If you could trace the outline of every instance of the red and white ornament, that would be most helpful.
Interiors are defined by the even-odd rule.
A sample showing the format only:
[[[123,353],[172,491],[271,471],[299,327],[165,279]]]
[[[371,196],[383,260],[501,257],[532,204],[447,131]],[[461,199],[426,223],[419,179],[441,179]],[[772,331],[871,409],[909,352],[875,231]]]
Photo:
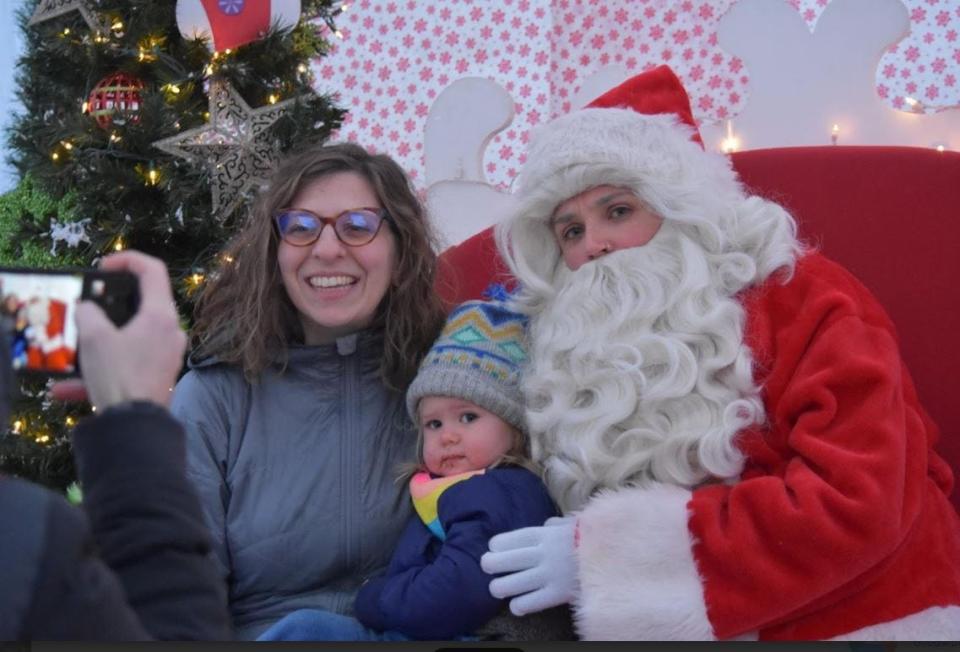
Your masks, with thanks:
[[[177,24],[182,35],[188,39],[204,38],[212,42],[213,50],[218,52],[261,39],[274,24],[282,28],[294,27],[299,20],[301,11],[300,0],[178,0],[176,11]]]
[[[87,111],[102,129],[107,129],[115,123],[122,124],[128,119],[135,123],[138,119],[142,101],[141,95],[144,84],[140,79],[133,75],[123,72],[118,72],[107,76],[97,83],[91,91],[87,101]]]

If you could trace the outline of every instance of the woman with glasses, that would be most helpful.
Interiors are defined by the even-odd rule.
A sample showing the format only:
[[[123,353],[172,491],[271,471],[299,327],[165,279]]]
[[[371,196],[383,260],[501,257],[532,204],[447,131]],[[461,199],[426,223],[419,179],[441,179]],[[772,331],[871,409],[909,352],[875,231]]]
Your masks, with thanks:
[[[404,391],[443,324],[443,307],[433,287],[437,264],[433,233],[402,169],[388,156],[372,155],[354,144],[311,148],[286,160],[257,200],[248,220],[225,252],[226,263],[198,300],[189,373],[176,386],[172,409],[188,429],[188,468],[203,502],[219,565],[229,588],[230,605],[237,638],[252,639],[285,614],[308,607],[350,614],[357,589],[365,579],[382,573],[410,511],[403,487],[396,483],[396,464],[415,459],[416,434],[404,410]]]

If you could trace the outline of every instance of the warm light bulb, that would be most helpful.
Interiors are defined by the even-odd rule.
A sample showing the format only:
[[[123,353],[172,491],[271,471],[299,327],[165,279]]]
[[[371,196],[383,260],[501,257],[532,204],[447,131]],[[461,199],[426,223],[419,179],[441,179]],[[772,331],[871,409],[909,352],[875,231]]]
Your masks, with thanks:
[[[341,11],[344,12],[348,10],[350,6],[350,4],[348,3],[343,3],[341,6]]]
[[[194,273],[191,277],[192,283],[196,286],[200,285],[204,279],[204,275],[199,273]]]
[[[306,72],[307,71],[307,67],[305,64],[301,63],[302,64],[299,64],[297,68],[298,72],[302,74]]]
[[[83,101],[81,109],[81,113],[87,113],[89,109],[89,105],[88,101]]]
[[[122,21],[118,20],[111,25],[111,29],[116,30],[122,30],[124,26]]]
[[[71,32],[70,28],[65,28],[63,31],[63,35],[66,36],[70,34]]]
[[[232,263],[234,260],[234,258],[228,254],[224,254],[222,257],[223,261],[228,264]]]
[[[53,152],[51,155],[52,160],[56,161],[59,160],[59,153],[57,152]]]
[[[150,169],[148,173],[148,177],[150,184],[154,186],[157,185],[159,178],[159,172],[155,169]]]
[[[114,250],[119,252],[123,250],[125,246],[122,237],[118,237],[114,245]]]
[[[268,102],[271,104],[276,104],[279,98],[276,94],[270,94],[268,97]]]
[[[726,124],[726,135],[721,144],[721,148],[723,152],[728,154],[737,151],[739,147],[739,139],[734,134],[732,127],[732,120],[728,120]]]
[[[337,38],[341,39],[345,38],[343,36],[343,34],[340,30],[336,30],[334,33]]]
[[[72,150],[73,146],[69,141],[61,141],[65,149],[68,151]]]
[[[178,85],[171,83],[167,84],[167,88],[171,93],[176,94],[180,94],[181,90]]]
[[[24,424],[21,420],[17,420],[12,424],[13,428],[12,427],[13,431],[15,434],[20,434]]]
[[[67,416],[65,420],[65,425],[69,427],[73,427],[75,425],[75,421],[72,416]]]

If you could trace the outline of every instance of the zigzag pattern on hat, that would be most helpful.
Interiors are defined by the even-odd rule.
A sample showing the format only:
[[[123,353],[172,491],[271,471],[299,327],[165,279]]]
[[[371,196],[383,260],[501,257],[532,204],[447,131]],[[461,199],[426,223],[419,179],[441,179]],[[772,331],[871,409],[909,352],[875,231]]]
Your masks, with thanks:
[[[504,354],[510,364],[519,364],[527,358],[523,344],[524,322],[517,314],[504,310],[496,304],[489,303],[471,302],[460,307],[452,313],[441,335],[438,348],[444,348],[456,345],[475,351],[478,344],[488,343]],[[488,347],[483,348],[488,355],[495,355]]]

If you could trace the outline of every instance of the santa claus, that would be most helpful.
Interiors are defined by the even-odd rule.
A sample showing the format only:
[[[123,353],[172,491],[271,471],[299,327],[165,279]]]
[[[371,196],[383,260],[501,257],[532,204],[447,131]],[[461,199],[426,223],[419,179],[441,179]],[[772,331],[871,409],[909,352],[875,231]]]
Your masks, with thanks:
[[[27,325],[26,332],[27,347],[26,354],[27,361],[26,368],[37,371],[66,373],[73,370],[75,355],[74,347],[69,346],[65,336],[67,313],[67,306],[64,302],[46,297],[33,297],[22,307]]]
[[[516,306],[530,316],[530,364],[524,382],[533,452],[566,518],[493,537],[483,561],[495,597],[509,597],[517,615],[572,602],[579,635],[585,639],[960,639],[960,520],[947,498],[954,482],[949,468],[932,449],[939,433],[920,404],[899,355],[893,326],[874,297],[845,270],[797,241],[794,219],[780,206],[745,192],[726,157],[705,152],[699,142],[686,93],[669,68],[661,67],[638,76],[601,98],[591,107],[559,118],[535,131],[520,181],[521,210],[497,230],[500,252],[521,284]]]

